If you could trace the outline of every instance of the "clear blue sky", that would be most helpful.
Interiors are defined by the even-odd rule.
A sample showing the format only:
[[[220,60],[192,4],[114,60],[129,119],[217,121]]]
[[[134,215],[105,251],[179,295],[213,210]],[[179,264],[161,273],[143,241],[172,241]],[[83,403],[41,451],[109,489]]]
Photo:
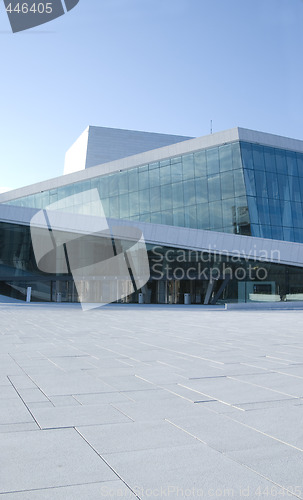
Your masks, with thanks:
[[[209,133],[212,118],[214,132],[237,126],[303,139],[303,0],[83,0],[70,12],[58,19],[29,31],[12,35],[2,0],[0,11],[1,72],[0,89],[1,187],[15,188],[61,175],[63,171],[65,152],[87,126],[94,125],[197,136]]]

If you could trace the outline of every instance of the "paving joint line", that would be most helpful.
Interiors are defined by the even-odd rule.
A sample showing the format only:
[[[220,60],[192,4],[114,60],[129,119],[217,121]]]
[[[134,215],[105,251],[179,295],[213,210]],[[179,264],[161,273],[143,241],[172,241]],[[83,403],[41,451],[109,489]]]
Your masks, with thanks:
[[[125,485],[135,496],[138,500],[142,500],[135,492],[127,483],[118,473],[94,447],[84,436],[78,429],[77,427],[74,427],[75,430],[79,435],[89,446],[99,457],[111,470]]]
[[[22,397],[13,383],[10,379],[8,375],[7,377],[8,379],[11,384],[15,390],[21,400],[30,414],[33,419],[39,428],[41,431],[42,429],[38,422],[31,411],[26,403]]]
[[[168,423],[179,429],[185,433],[189,435],[195,439],[213,450],[219,453],[223,456],[235,463],[251,471],[264,479],[268,481],[277,487],[281,488],[284,491],[286,491],[296,498],[302,499],[303,497],[295,494],[285,487],[276,482],[245,464],[235,459],[224,452],[215,448],[193,434],[167,419],[164,420],[168,422]]]

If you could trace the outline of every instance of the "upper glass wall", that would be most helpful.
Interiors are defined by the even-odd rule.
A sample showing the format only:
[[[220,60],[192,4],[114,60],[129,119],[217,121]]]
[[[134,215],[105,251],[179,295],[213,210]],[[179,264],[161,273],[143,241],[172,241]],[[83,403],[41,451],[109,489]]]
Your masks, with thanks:
[[[220,231],[239,234],[250,234],[250,225],[239,143],[228,144],[165,160],[147,164],[142,166],[101,176],[88,180],[61,187],[8,202],[10,204],[35,208],[44,208],[52,203],[78,193],[94,188],[98,189],[103,205],[105,215],[109,217],[194,228]],[[70,207],[73,211],[77,212],[78,207]]]
[[[241,143],[241,149],[250,218],[252,235],[255,236],[290,241],[303,243],[303,212],[302,208],[303,198],[303,154],[285,150],[249,143]]]

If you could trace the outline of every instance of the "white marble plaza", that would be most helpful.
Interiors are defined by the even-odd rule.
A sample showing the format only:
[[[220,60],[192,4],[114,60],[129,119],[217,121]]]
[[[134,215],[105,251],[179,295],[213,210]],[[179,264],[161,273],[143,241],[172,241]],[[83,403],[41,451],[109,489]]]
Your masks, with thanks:
[[[233,311],[195,306],[133,306],[113,305],[83,313],[78,305],[2,303],[0,307],[0,500],[99,500],[103,498],[286,498],[303,498],[303,311]]]

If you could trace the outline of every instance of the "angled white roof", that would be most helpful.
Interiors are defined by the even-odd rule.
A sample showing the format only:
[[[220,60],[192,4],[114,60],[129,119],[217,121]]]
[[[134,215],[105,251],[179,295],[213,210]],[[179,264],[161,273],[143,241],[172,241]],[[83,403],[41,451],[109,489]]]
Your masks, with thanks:
[[[192,137],[176,135],[172,135],[139,131],[103,127],[89,126],[85,130],[66,153],[64,170],[64,174],[72,173],[116,160],[176,143],[193,138]]]

